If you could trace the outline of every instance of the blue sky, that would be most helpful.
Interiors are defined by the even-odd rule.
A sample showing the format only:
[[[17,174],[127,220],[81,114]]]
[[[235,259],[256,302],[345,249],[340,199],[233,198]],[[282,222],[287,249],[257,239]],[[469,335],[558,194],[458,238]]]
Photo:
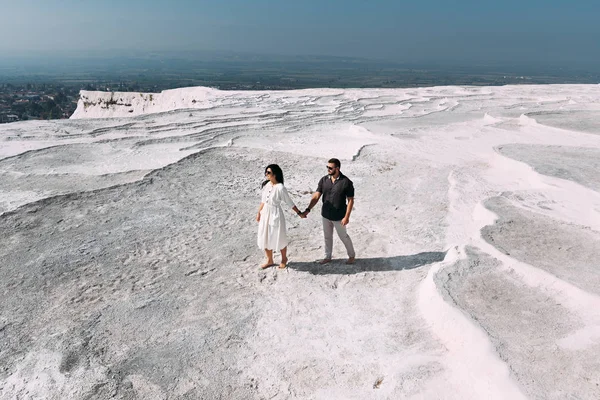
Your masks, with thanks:
[[[225,50],[267,54],[351,56],[406,61],[461,62],[465,63],[516,60],[527,62],[548,63],[600,64],[600,1],[519,0],[489,1],[414,0],[410,1],[306,0],[289,1],[245,0],[198,1],[108,0],[99,1],[79,0],[4,0],[0,6],[0,56],[14,52],[127,50]]]

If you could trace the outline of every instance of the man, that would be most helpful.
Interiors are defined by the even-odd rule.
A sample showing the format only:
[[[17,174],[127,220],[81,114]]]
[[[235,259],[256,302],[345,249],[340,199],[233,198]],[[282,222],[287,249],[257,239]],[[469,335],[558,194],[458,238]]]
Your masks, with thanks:
[[[345,246],[349,257],[346,263],[352,265],[355,261],[355,253],[351,239],[346,230],[346,226],[348,225],[354,202],[354,189],[352,181],[340,172],[341,163],[338,159],[333,158],[328,161],[327,168],[328,174],[319,181],[317,190],[312,197],[308,208],[303,212],[306,216],[316,204],[322,196],[323,200],[322,213],[323,228],[325,243],[325,257],[318,263],[325,264],[332,260],[333,237],[333,232],[334,228]]]

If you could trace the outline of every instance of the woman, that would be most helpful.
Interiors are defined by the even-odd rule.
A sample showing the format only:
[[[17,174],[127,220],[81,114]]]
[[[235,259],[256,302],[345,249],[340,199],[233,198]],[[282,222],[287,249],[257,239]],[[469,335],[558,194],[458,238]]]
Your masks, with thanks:
[[[278,269],[285,269],[288,261],[287,256],[287,249],[288,241],[286,230],[285,219],[283,214],[282,203],[291,208],[302,218],[306,218],[294,204],[289,195],[284,185],[283,173],[280,167],[274,163],[265,168],[265,180],[262,185],[262,197],[256,220],[259,223],[257,243],[259,248],[263,249],[267,258],[266,262],[260,266],[263,270],[275,264],[273,258],[273,251],[280,251],[282,258]]]

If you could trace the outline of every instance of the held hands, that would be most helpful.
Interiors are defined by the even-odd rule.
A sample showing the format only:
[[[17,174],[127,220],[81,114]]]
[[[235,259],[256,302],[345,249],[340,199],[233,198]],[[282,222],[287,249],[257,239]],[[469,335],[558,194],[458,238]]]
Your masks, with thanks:
[[[305,219],[307,218],[307,212],[306,210],[303,212],[299,212],[298,210],[298,216],[299,214],[300,218]]]
[[[310,209],[308,208],[306,208],[303,213],[298,214],[302,217],[300,218],[307,218],[308,214],[310,213]]]

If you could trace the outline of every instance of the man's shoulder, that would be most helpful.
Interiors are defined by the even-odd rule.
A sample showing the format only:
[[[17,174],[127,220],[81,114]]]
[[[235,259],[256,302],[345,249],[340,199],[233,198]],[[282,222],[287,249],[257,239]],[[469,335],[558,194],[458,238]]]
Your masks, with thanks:
[[[346,181],[346,183],[351,184],[353,184],[352,180],[345,175],[344,174],[340,174],[340,179],[342,179]]]
[[[317,192],[318,192],[322,193],[324,190],[324,188],[323,188],[326,183],[326,181],[327,175],[319,179],[317,190]]]

